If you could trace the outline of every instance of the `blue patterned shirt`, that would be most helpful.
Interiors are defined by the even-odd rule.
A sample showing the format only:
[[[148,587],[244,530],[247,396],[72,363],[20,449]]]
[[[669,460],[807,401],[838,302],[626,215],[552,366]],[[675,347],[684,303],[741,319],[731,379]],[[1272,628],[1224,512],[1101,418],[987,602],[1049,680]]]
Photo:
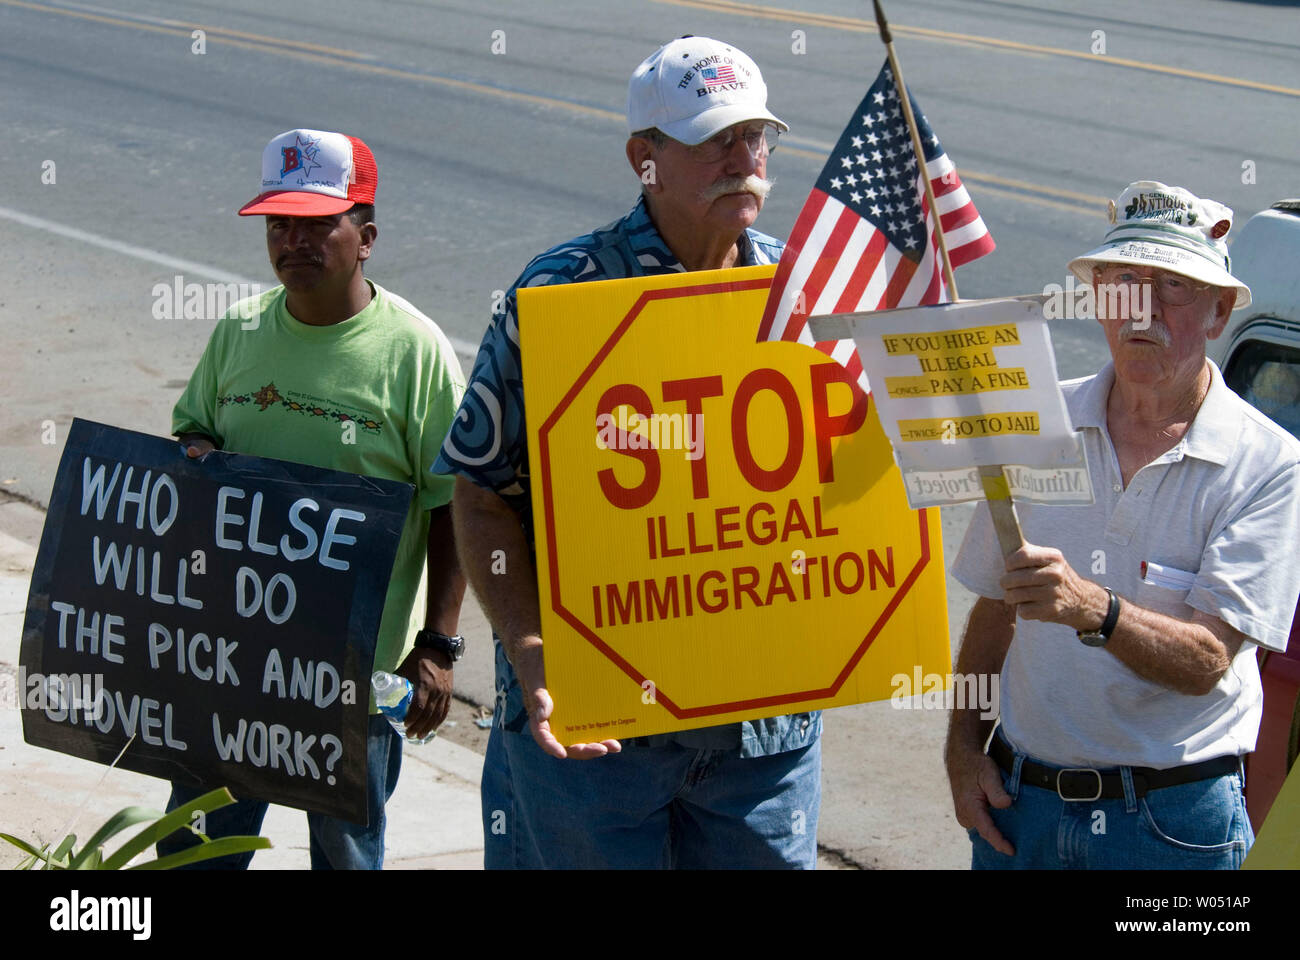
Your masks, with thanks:
[[[643,196],[626,216],[592,232],[551,248],[531,261],[505,295],[484,336],[459,410],[432,471],[441,474],[457,474],[500,495],[519,516],[531,549],[534,539],[521,358],[516,305],[517,288],[667,274],[686,270],[654,227]],[[743,756],[765,756],[809,745],[820,735],[821,713],[805,713],[630,740],[629,744],[672,742],[695,748],[739,748]],[[777,263],[784,243],[749,229],[739,237],[737,267]],[[497,717],[508,728],[517,726],[520,717]],[[506,663],[510,686],[518,686]],[[504,700],[499,690],[499,714]]]

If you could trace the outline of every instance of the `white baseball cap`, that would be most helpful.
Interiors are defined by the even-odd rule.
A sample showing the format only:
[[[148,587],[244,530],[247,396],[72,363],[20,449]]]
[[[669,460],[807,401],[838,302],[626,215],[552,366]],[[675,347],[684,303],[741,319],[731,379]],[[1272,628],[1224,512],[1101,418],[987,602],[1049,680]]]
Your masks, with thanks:
[[[628,89],[627,116],[630,134],[654,127],[675,140],[688,145],[700,144],[733,124],[751,120],[768,120],[784,131],[790,128],[766,109],[767,89],[757,65],[739,49],[706,37],[687,36],[667,43],[641,63],[632,74]]]
[[[1198,198],[1187,190],[1154,181],[1141,181],[1130,184],[1110,206],[1109,216],[1112,226],[1103,245],[1071,261],[1068,268],[1084,283],[1092,283],[1092,267],[1107,264],[1131,264],[1158,268],[1219,287],[1236,289],[1235,309],[1246,307],[1252,302],[1249,287],[1230,274],[1230,260],[1225,239],[1232,225],[1233,210],[1213,200]]]
[[[263,151],[261,193],[237,212],[242,216],[269,214],[296,216],[326,216],[344,212],[356,204],[373,204],[377,185],[377,167],[372,153],[365,143],[358,138],[334,132],[305,129],[285,131],[271,140]]]

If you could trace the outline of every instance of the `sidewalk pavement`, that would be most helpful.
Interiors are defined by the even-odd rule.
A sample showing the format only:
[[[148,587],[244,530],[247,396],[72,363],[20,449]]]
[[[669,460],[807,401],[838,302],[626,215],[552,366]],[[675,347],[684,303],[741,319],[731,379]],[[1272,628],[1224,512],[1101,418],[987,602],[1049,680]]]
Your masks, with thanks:
[[[72,831],[83,841],[109,817],[125,806],[138,805],[163,810],[169,795],[169,785],[160,779],[117,769],[25,744],[16,697],[6,697],[0,705],[0,830],[29,841],[56,842]],[[405,747],[399,785],[388,805],[386,869],[466,869],[482,867],[483,845],[479,796],[482,756],[440,737],[428,745]],[[9,674],[0,690],[16,690],[19,648],[31,574],[44,513],[20,502],[0,504],[0,671]],[[271,839],[274,848],[255,854],[253,869],[308,869],[309,859],[306,819],[302,811],[272,805],[260,833]],[[0,868],[11,866],[22,858],[16,849],[0,842]],[[137,829],[128,829],[121,839],[133,836]]]

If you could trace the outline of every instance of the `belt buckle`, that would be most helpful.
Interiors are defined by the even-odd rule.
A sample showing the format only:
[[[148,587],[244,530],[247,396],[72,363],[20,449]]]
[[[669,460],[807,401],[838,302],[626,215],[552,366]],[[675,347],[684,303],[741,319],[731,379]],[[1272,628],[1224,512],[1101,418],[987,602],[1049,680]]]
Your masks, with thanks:
[[[1059,797],[1065,802],[1090,802],[1101,798],[1103,783],[1102,775],[1098,770],[1090,768],[1064,768],[1057,771],[1055,787]],[[1063,794],[1061,788],[1061,775],[1067,773],[1088,773],[1094,775],[1097,780],[1097,786],[1096,793],[1091,796],[1074,796],[1068,797]]]

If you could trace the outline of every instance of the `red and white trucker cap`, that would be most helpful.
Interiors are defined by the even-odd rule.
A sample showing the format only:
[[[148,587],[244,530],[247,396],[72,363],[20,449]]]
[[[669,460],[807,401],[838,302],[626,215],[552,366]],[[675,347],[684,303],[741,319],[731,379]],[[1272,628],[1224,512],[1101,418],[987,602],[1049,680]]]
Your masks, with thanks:
[[[767,88],[755,62],[736,47],[706,37],[688,36],[667,43],[639,65],[630,79],[627,106],[629,134],[653,127],[683,144],[698,145],[736,123],[754,120],[766,120],[787,131],[788,126],[766,109]]]
[[[361,139],[334,132],[298,129],[285,132],[272,139],[263,152],[261,193],[237,212],[242,216],[273,214],[295,216],[328,216],[346,211],[356,204],[373,204],[377,185],[377,167],[371,151]]]

